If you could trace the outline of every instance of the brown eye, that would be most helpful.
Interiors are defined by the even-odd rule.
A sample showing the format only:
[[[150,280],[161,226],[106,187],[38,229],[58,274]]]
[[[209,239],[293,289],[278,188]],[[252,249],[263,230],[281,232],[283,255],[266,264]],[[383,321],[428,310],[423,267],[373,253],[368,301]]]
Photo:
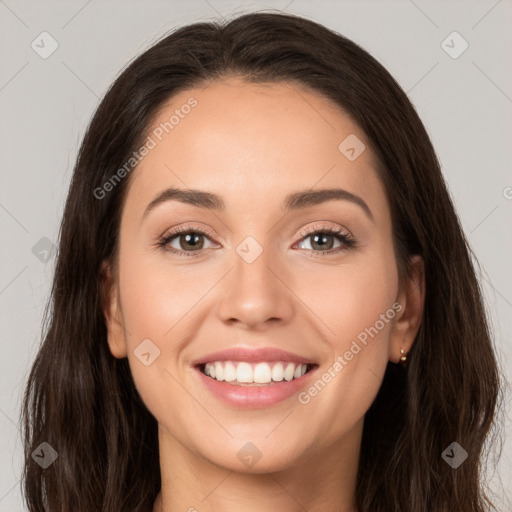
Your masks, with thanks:
[[[187,255],[191,256],[201,254],[205,250],[214,246],[214,245],[209,236],[205,233],[196,229],[190,229],[186,231],[184,230],[176,231],[162,237],[158,243],[158,245],[162,250],[180,255]]]
[[[179,249],[186,250],[199,250],[203,248],[204,242],[203,235],[199,233],[191,232],[193,233],[181,234],[176,237],[180,246]]]
[[[300,234],[304,237],[298,243],[300,249],[309,250],[312,254],[319,255],[333,255],[346,250],[356,245],[355,241],[350,234],[346,233],[342,228],[328,227],[322,227],[312,231],[307,230]]]
[[[319,233],[320,234],[310,235],[312,249],[325,250],[329,250],[333,248],[334,242],[334,235]]]

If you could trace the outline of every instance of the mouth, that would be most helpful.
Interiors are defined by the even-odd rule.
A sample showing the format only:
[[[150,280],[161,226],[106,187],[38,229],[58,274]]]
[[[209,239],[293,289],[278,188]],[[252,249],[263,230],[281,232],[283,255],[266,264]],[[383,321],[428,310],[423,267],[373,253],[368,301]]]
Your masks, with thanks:
[[[236,386],[257,387],[277,385],[297,380],[315,369],[319,365],[312,363],[300,363],[289,361],[263,361],[257,362],[225,360],[218,360],[195,365],[198,370],[211,379]]]
[[[258,409],[276,406],[285,401],[290,399],[310,384],[319,365],[313,360],[306,357],[276,348],[270,347],[256,349],[242,346],[238,346],[216,352],[190,362],[195,371],[198,382],[205,391],[221,401],[231,407],[249,409]]]

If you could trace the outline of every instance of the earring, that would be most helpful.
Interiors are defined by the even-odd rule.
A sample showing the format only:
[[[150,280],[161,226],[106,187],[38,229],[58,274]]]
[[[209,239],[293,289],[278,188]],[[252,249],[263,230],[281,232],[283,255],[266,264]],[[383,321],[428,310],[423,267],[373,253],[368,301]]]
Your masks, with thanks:
[[[407,363],[407,355],[403,348],[400,348],[400,350],[401,356],[399,361],[402,366],[405,366]]]

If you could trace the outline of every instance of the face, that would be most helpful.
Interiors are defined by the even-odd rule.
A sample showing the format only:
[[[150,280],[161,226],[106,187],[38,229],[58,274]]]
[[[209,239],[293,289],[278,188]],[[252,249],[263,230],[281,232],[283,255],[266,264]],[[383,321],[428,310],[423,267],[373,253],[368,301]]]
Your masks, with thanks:
[[[110,274],[112,284],[107,316],[110,350],[115,357],[127,357],[139,394],[159,424],[160,432],[190,453],[231,470],[253,472],[281,470],[353,440],[381,384],[388,361],[398,362],[401,347],[408,351],[419,324],[423,288],[399,281],[393,244],[391,218],[386,193],[376,171],[376,162],[366,135],[337,105],[302,87],[283,83],[253,84],[234,78],[178,93],[162,108],[149,130],[145,155],[131,175],[120,224],[119,272]],[[262,458],[252,467],[247,455]]]

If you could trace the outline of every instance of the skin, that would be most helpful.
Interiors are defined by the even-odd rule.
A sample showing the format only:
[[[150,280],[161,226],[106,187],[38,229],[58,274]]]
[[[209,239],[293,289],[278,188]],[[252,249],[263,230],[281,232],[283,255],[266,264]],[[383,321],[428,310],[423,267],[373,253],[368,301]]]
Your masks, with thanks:
[[[160,111],[151,128],[157,127],[192,96],[199,104],[143,159],[133,173],[121,216],[119,271],[105,261],[102,272],[109,299],[105,311],[110,351],[117,358],[128,357],[135,384],[146,406],[158,421],[162,486],[153,511],[229,512],[234,511],[352,511],[364,416],[379,390],[388,361],[399,362],[401,347],[408,353],[419,327],[424,301],[423,261],[414,256],[408,278],[400,282],[393,245],[390,209],[367,137],[345,112],[330,101],[294,83],[252,84],[233,76],[203,87],[184,91],[172,98]],[[279,347],[316,361],[319,376],[347,351],[360,333],[372,325],[397,301],[403,308],[309,403],[302,405],[295,396],[268,408],[239,410],[218,400],[201,383],[190,361],[235,345],[251,348]],[[320,188],[342,188],[362,198],[371,210],[373,221],[358,204],[345,200],[333,200],[285,214],[280,204],[289,193]],[[208,191],[220,195],[226,204],[225,212],[216,212],[171,200],[160,205],[141,220],[146,207],[158,193],[170,186]],[[203,255],[181,257],[157,247],[158,239],[172,228],[192,224],[213,234],[203,238]],[[342,227],[356,240],[358,246],[327,256],[302,229],[326,226]],[[367,147],[355,161],[349,161],[337,148],[349,134],[355,134]],[[250,265],[236,253],[237,246],[250,234],[264,252]],[[150,366],[142,365],[133,352],[148,337],[162,351]],[[236,455],[250,441],[263,455],[255,465],[247,468]],[[193,252],[178,235],[170,244],[174,248]],[[335,251],[342,243],[334,235],[326,249]]]

